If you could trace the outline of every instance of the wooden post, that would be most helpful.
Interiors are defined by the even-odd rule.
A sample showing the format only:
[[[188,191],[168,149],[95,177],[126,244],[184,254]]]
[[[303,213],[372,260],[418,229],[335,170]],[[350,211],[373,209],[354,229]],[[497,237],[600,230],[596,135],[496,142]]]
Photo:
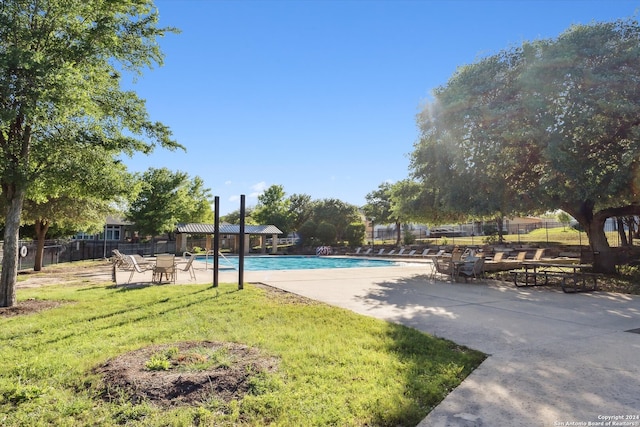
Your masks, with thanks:
[[[214,196],[214,236],[213,249],[214,253],[213,260],[213,287],[216,288],[218,287],[219,260],[219,222],[220,218],[219,211],[219,196]]]

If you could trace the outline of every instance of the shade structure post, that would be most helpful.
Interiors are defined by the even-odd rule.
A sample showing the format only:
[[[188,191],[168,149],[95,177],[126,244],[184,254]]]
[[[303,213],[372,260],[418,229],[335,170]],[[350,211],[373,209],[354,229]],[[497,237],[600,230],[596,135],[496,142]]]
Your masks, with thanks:
[[[214,196],[214,224],[213,249],[214,253],[213,260],[213,287],[217,288],[219,284],[219,242],[219,222],[220,218],[219,211],[219,196]]]
[[[245,245],[245,195],[240,195],[240,217],[239,240],[239,252],[238,279],[238,289],[241,290],[243,289],[244,275],[244,267]]]

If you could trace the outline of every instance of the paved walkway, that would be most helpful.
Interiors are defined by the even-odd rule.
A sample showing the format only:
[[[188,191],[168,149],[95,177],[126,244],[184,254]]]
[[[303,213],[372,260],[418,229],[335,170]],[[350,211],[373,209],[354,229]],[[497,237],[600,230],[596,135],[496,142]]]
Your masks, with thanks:
[[[407,325],[487,353],[487,360],[420,423],[420,427],[459,426],[531,426],[598,425],[592,423],[612,421],[640,427],[640,419],[626,419],[640,415],[640,334],[625,331],[640,329],[640,297],[600,292],[569,295],[552,289],[519,289],[507,283],[494,282],[472,283],[451,283],[429,280],[430,264],[403,267],[301,271],[245,272],[245,282],[260,282],[366,315]],[[237,272],[220,272],[220,282],[237,282]],[[199,284],[212,280],[212,271],[197,270]],[[180,272],[178,283],[189,283],[189,273]]]

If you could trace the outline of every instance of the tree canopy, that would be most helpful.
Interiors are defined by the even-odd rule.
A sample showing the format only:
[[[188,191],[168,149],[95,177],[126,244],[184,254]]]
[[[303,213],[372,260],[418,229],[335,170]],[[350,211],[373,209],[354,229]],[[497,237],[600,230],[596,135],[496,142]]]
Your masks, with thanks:
[[[114,159],[114,153],[96,146],[92,151],[72,151],[61,157],[56,163],[56,168],[45,168],[36,181],[32,183],[27,192],[22,215],[24,224],[33,224],[37,242],[37,248],[33,270],[39,271],[42,267],[42,258],[45,240],[49,227],[55,224],[57,228],[78,231],[99,231],[104,227],[106,215],[117,213],[118,201],[121,205],[133,192],[132,180],[124,164]]]
[[[204,187],[202,179],[197,176],[191,179],[186,172],[173,172],[166,168],[151,168],[137,177],[141,190],[129,207],[126,217],[136,225],[137,231],[144,236],[156,236],[163,233],[173,234],[178,223],[213,223],[212,198],[209,189]]]
[[[162,124],[149,119],[144,102],[132,92],[120,89],[122,73],[140,73],[143,69],[162,62],[163,57],[156,40],[174,29],[157,27],[158,13],[152,0],[115,0],[107,2],[100,0],[3,0],[0,4],[0,183],[5,209],[4,254],[0,279],[0,306],[15,305],[15,289],[17,270],[19,226],[26,192],[37,179],[43,167],[56,168],[60,151],[90,151],[97,147],[128,154],[138,151],[148,153],[157,145],[173,149],[181,147],[171,137],[169,129]]]
[[[291,224],[290,201],[286,196],[283,185],[272,185],[263,192],[258,198],[258,204],[252,214],[253,219],[260,224],[269,224],[274,225],[280,229],[286,235],[291,230]]]
[[[411,167],[414,177],[421,182],[423,205],[436,206],[435,212],[483,217],[499,214],[511,215],[561,209],[570,214],[584,227],[596,256],[595,267],[601,271],[613,271],[613,258],[604,233],[604,221],[611,216],[640,213],[639,187],[640,137],[640,39],[640,27],[635,19],[573,26],[556,39],[527,42],[460,68],[448,82],[434,92],[434,101],[417,117],[422,134],[412,155]]]
[[[418,221],[426,218],[428,223],[430,219],[424,210],[418,204],[418,203],[421,188],[417,182],[407,179],[395,183],[384,183],[380,184],[377,190],[369,193],[365,196],[367,203],[362,209],[367,218],[375,218],[375,222],[382,224],[394,223],[396,227],[396,243],[400,245],[401,237],[401,224],[414,220]]]

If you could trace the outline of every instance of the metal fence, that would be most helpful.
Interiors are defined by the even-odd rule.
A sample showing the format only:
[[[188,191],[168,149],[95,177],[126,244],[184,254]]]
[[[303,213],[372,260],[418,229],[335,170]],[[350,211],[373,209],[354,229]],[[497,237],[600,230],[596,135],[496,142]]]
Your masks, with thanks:
[[[124,254],[139,254],[143,256],[152,256],[158,253],[176,253],[176,241],[156,241],[145,243],[130,243],[115,241],[95,241],[91,240],[61,241],[50,240],[45,242],[42,262],[43,266],[65,262],[69,262],[110,258],[113,249],[117,249]],[[36,241],[19,241],[20,254],[19,259],[19,270],[25,270],[34,268],[37,245]],[[0,247],[0,262],[3,257],[3,252]]]
[[[421,240],[444,237],[450,238],[475,236],[480,238],[485,237],[490,229],[495,233],[495,226],[492,222],[482,223],[455,224],[445,227],[448,232],[433,233],[433,230],[441,230],[437,227],[429,231],[423,227],[412,226],[401,231],[401,238],[408,232],[412,234],[415,239]],[[632,221],[628,218],[624,218],[624,223],[620,224],[616,218],[609,218],[603,226],[610,246],[615,247],[625,246],[631,239],[634,245],[640,245],[639,221],[637,217]],[[543,229],[548,230],[561,228],[566,229],[573,228],[576,224],[563,224],[556,221],[546,221],[544,222],[518,223],[506,222],[503,227],[504,237],[511,241],[517,242],[528,234],[535,230]],[[396,225],[376,226],[374,234],[375,240],[395,240],[397,236]],[[582,244],[588,244],[587,234],[582,230],[578,235],[582,240]],[[623,231],[627,238],[627,242],[623,242],[619,229]],[[633,230],[629,239],[629,227]],[[370,241],[370,234],[365,238]]]

